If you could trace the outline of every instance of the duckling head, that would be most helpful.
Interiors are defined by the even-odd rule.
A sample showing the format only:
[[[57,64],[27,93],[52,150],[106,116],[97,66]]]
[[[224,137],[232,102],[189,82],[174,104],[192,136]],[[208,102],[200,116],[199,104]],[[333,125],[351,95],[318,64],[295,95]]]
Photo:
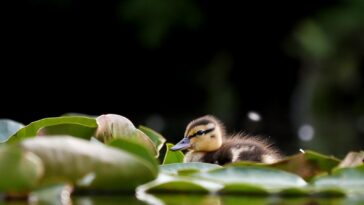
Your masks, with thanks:
[[[217,150],[221,147],[223,139],[225,135],[225,131],[224,127],[220,121],[213,116],[207,115],[194,120],[189,123],[185,131],[184,138],[174,146],[170,149],[173,151],[189,149],[191,150],[203,152],[208,152]]]

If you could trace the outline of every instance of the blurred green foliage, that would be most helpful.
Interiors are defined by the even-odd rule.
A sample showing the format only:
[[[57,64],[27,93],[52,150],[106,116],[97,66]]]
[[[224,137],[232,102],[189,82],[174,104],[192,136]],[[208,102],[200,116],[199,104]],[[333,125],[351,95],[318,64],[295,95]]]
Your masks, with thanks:
[[[334,7],[319,11],[314,17],[304,20],[297,28],[294,33],[290,53],[294,54],[301,59],[302,69],[295,95],[292,114],[297,130],[303,124],[308,124],[312,126],[314,133],[313,139],[308,141],[302,141],[300,145],[304,148],[319,150],[325,153],[334,154],[341,157],[349,149],[360,149],[364,123],[362,119],[364,115],[364,99],[363,76],[364,40],[364,1],[356,0],[342,1]]]
[[[147,0],[128,0],[120,3],[120,12],[123,20],[132,23],[137,27],[141,41],[144,46],[153,48],[157,47],[161,44],[162,40],[166,38],[169,32],[177,26],[179,26],[191,29],[195,28],[200,25],[202,18],[201,12],[195,3],[191,0],[177,0],[173,1],[163,0],[157,0],[153,1]]]

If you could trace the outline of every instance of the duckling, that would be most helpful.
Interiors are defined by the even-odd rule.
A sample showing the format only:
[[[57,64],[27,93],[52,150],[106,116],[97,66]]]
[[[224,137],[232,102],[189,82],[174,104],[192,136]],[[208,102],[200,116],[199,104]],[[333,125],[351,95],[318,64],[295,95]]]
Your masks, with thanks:
[[[185,156],[184,162],[199,162],[212,163],[222,165],[233,162],[240,161],[249,161],[267,163],[273,163],[281,159],[281,155],[278,150],[272,147],[268,141],[256,136],[250,136],[243,133],[237,134],[230,136],[226,136],[225,127],[218,119],[210,115],[206,115],[190,122],[187,127],[184,134],[184,138],[170,149],[173,151],[189,149]]]

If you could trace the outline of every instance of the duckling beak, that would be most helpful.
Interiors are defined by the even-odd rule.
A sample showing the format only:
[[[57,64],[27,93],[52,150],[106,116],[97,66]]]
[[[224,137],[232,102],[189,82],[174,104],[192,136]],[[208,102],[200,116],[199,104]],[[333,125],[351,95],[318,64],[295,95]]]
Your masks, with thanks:
[[[191,146],[190,143],[190,139],[186,137],[183,138],[183,139],[171,148],[172,151],[183,150],[189,148]]]

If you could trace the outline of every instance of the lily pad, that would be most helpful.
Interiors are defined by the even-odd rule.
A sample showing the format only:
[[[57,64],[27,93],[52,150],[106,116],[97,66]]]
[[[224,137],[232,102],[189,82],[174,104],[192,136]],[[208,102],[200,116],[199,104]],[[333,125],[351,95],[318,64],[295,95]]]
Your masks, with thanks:
[[[226,184],[223,189],[220,190],[219,193],[226,194],[235,194],[258,195],[268,195],[269,193],[269,192],[260,186],[251,185],[238,183],[233,183],[229,184]]]
[[[282,189],[279,193],[280,196],[293,197],[297,197],[310,196],[312,194],[312,190],[308,187],[301,187],[299,188],[290,188]]]
[[[66,116],[64,117],[58,117],[46,118],[36,121],[33,122],[28,125],[27,125],[19,130],[8,139],[7,143],[13,143],[18,142],[24,139],[36,136],[41,128],[50,127],[50,132],[55,135],[58,130],[60,134],[64,134],[62,129],[63,129],[69,125],[70,125],[74,126],[70,128],[70,130],[81,129],[85,128],[86,129],[92,129],[96,130],[97,127],[96,120],[93,118],[78,116]],[[61,127],[57,127],[58,125],[62,125]]]
[[[137,186],[152,180],[157,176],[158,167],[146,162],[146,161],[126,151],[110,147],[106,145],[91,142],[77,138],[65,136],[59,136],[57,137],[48,137],[30,138],[23,141],[20,144],[24,149],[37,155],[43,162],[45,170],[45,174],[41,184],[68,183],[75,185],[82,189],[95,190],[110,190],[133,191]]]
[[[153,195],[149,194],[141,195],[143,196],[138,196],[139,199],[145,201],[149,204],[153,204],[155,205],[160,204],[160,205],[164,204],[173,205],[222,205],[221,200],[222,197],[213,195],[199,194],[201,195],[195,194],[180,194],[158,193],[154,193]]]
[[[157,179],[153,181],[138,187],[138,192],[160,193],[164,193],[168,192],[173,193],[213,193],[222,188],[222,185],[218,183],[212,181],[200,179],[192,177],[186,176],[172,176],[164,173],[160,173]]]
[[[206,194],[210,191],[199,184],[189,180],[182,180],[176,181],[178,180],[175,181],[171,181],[159,184],[158,184],[154,186],[147,191],[150,193],[170,193],[168,192],[177,193],[181,192],[184,193],[201,193]]]
[[[115,139],[109,142],[108,145],[122,150],[125,151],[127,151],[132,154],[137,156],[146,161],[146,163],[150,163],[153,165],[151,166],[157,167],[158,165],[158,163],[155,157],[144,147],[139,144],[132,142],[128,140],[122,139],[118,138],[120,139]]]
[[[83,138],[88,140],[94,135],[96,128],[97,127],[91,127],[78,124],[71,124],[65,123],[67,124],[64,124],[49,126],[42,128],[38,131],[37,136],[43,136],[64,135],[68,135],[76,137]]]
[[[205,163],[197,162],[191,162],[187,163],[174,163],[162,165],[160,165],[160,171],[166,174],[170,174],[177,175],[179,171],[184,170],[197,170],[200,172],[205,172],[213,169],[220,168],[221,168],[221,166],[214,164]]]
[[[336,189],[340,190],[347,194],[355,194],[364,195],[364,165],[352,168],[346,168],[338,169],[334,170],[332,174],[330,175],[317,177],[313,180],[312,185],[316,188],[318,192],[322,192],[323,190],[327,190]]]
[[[166,141],[166,140],[162,135],[155,131],[147,127],[143,126],[139,126],[139,130],[140,130],[148,136],[154,144],[157,149],[158,153],[160,151]]]
[[[201,187],[206,191],[207,189],[210,193],[214,193],[218,192],[228,194],[243,194],[248,195],[252,194],[265,195],[273,193],[279,193],[282,191],[289,192],[288,189],[292,189],[291,193],[298,193],[295,195],[301,195],[305,190],[299,192],[295,190],[304,189],[307,183],[300,177],[284,171],[269,168],[259,167],[225,167],[220,168],[204,167],[206,171],[195,172],[186,176],[176,175],[176,171],[180,169],[180,167],[173,169],[173,165],[177,167],[180,164],[172,164],[168,165],[162,165],[168,168],[161,168],[161,172],[158,178],[154,181],[142,186],[141,189],[144,189],[149,192],[189,192],[198,193],[202,192]],[[192,168],[191,163],[188,163],[184,168]],[[198,163],[192,166],[201,167],[202,163]],[[189,187],[193,187],[190,190]]]
[[[169,143],[166,143],[166,152],[164,157],[163,164],[179,163],[183,162],[184,156],[184,154],[180,151],[171,151],[170,148],[173,147],[173,144]]]
[[[296,174],[300,176],[306,180],[311,180],[314,176],[331,172],[332,169],[338,165],[340,161],[334,157],[330,156],[326,156],[313,151],[307,151],[286,158],[278,162],[268,165],[270,167],[279,169],[287,171]]]
[[[11,193],[25,193],[36,187],[37,184],[43,175],[44,173],[44,169],[43,164],[40,158],[34,154],[30,152],[22,150],[19,146],[13,145],[2,145],[0,148],[0,192]]]
[[[23,127],[24,127],[24,125],[18,122],[8,119],[0,119],[0,143],[2,143],[8,140],[8,138],[14,134],[20,129]]]
[[[271,192],[276,192],[288,188],[297,188],[304,187],[307,183],[303,179],[296,175],[283,171],[275,169],[270,168],[260,167],[246,166],[248,167],[231,167],[216,169],[212,170],[208,172],[201,172],[192,176],[207,180],[218,182],[226,185],[235,184],[239,184],[243,185],[260,187]]]
[[[334,187],[323,187],[321,188],[317,188],[312,191],[314,193],[311,195],[318,197],[345,197],[346,195],[345,191],[342,189]]]

